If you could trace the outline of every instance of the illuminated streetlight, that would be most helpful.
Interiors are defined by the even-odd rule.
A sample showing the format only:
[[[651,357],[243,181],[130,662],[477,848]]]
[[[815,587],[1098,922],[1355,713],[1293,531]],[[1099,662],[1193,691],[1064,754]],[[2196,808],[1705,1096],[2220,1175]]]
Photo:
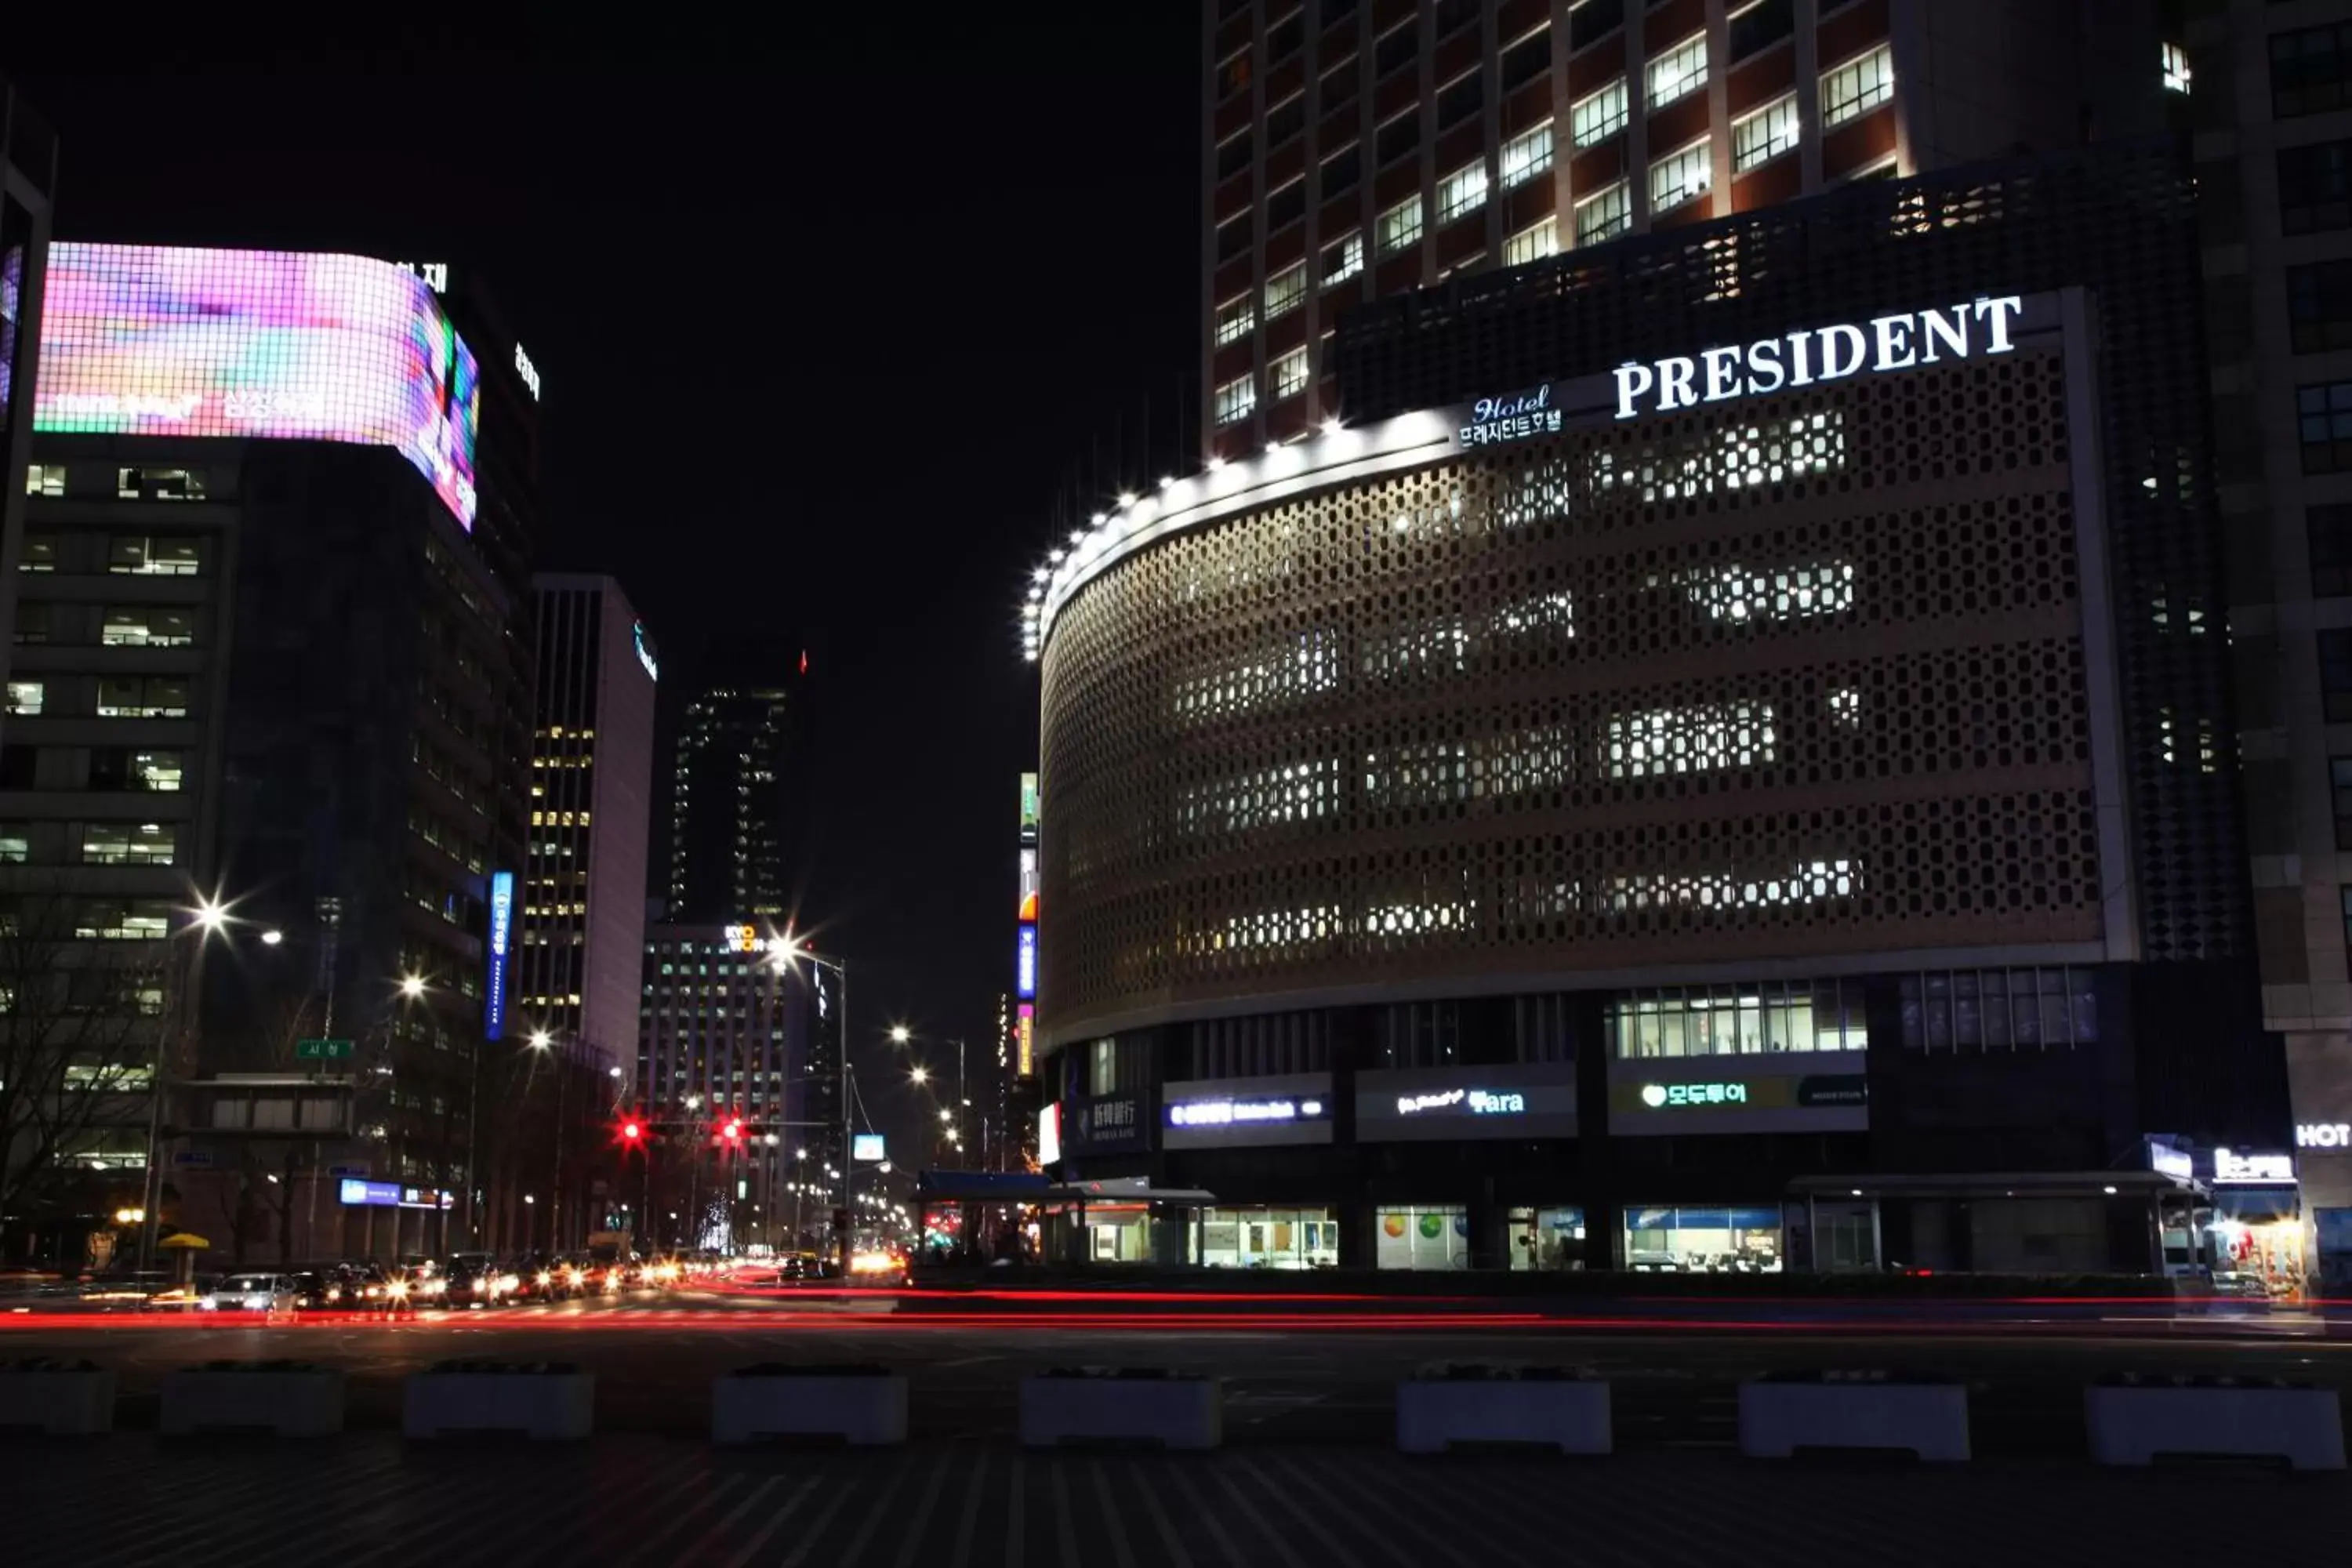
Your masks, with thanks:
[[[943,1108],[940,1112],[940,1120],[943,1122],[950,1122],[952,1119],[952,1111]]]
[[[927,1068],[918,1066],[910,1070],[910,1080],[919,1087],[927,1083],[929,1076]]]
[[[892,1026],[887,1035],[893,1043],[903,1045],[908,1043],[911,1037],[911,1032],[908,1027],[903,1025]]]
[[[228,920],[226,904],[215,899],[205,898],[191,911],[192,922],[207,932],[218,931]]]
[[[551,1035],[544,1028],[534,1030],[529,1037],[529,1043],[532,1049],[545,1051],[551,1047]]]
[[[403,976],[400,982],[400,991],[404,998],[415,999],[423,996],[426,989],[426,983],[421,975],[412,974]]]
[[[273,928],[259,932],[259,940],[264,945],[274,947],[279,945],[284,940],[283,931]]]

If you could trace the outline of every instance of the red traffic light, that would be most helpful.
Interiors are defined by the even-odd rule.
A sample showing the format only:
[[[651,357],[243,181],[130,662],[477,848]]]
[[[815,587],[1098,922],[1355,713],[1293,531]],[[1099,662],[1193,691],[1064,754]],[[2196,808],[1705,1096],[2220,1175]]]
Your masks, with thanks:
[[[730,1119],[724,1126],[724,1136],[730,1142],[740,1141],[742,1135],[743,1128],[740,1119]]]
[[[633,1119],[623,1122],[620,1131],[624,1142],[635,1143],[643,1138],[643,1129],[640,1123]]]

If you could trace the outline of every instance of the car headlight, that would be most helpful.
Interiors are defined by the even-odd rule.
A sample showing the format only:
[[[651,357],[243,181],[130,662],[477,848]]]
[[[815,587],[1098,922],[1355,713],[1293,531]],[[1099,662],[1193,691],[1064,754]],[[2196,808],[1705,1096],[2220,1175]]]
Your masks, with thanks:
[[[552,1276],[550,1271],[542,1270],[536,1275],[536,1284],[542,1288],[550,1286],[552,1282]]]

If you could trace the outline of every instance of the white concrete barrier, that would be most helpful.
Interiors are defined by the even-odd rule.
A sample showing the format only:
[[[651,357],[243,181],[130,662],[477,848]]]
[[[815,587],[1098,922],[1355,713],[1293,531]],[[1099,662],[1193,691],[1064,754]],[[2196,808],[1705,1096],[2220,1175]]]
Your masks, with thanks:
[[[1751,1458],[1789,1458],[1801,1449],[1825,1450],[1885,1449],[1908,1451],[1927,1461],[1963,1461],[1970,1457],[1966,1387],[1960,1384],[1905,1377],[1896,1373],[1831,1373],[1799,1378],[1768,1377],[1746,1382],[1739,1390],[1739,1426],[1741,1452]]]
[[[541,1440],[583,1440],[593,1433],[593,1374],[566,1363],[507,1363],[451,1362],[410,1375],[404,1385],[403,1429],[405,1437],[419,1439],[470,1433],[518,1433]]]
[[[2283,1461],[2294,1469],[2345,1469],[2346,1458],[2340,1398],[2333,1389],[2231,1379],[2126,1378],[2094,1384],[2085,1392],[2085,1413],[2091,1454],[2101,1464],[2146,1466],[2159,1458],[2228,1457]]]
[[[1046,1447],[1076,1443],[1155,1444],[1169,1449],[1211,1449],[1222,1443],[1222,1379],[1167,1373],[1157,1370],[1090,1368],[1046,1373],[1024,1378],[1021,1390],[1020,1437],[1025,1447]]]
[[[1610,1385],[1567,1369],[1478,1365],[1432,1366],[1397,1385],[1396,1443],[1403,1453],[1435,1453],[1465,1444],[1533,1444],[1571,1454],[1607,1454],[1613,1451]]]
[[[761,1365],[713,1380],[710,1434],[715,1444],[742,1444],[790,1436],[835,1436],[852,1446],[897,1445],[907,1440],[908,1385],[905,1378],[880,1368]]]
[[[313,1436],[335,1434],[342,1429],[345,1400],[344,1375],[338,1370],[292,1362],[214,1363],[169,1373],[162,1387],[159,1432],[169,1436],[214,1432],[266,1430],[284,1436]]]
[[[117,1384],[116,1373],[87,1363],[36,1362],[0,1364],[0,1430],[31,1430],[51,1435],[93,1435],[111,1431]]]

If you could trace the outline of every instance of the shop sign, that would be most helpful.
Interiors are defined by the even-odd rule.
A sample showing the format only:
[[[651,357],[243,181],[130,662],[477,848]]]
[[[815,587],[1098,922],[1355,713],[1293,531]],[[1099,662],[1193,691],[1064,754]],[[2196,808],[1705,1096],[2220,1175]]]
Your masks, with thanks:
[[[1578,1126],[1573,1064],[1547,1064],[1464,1069],[1400,1069],[1360,1073],[1357,1078],[1356,1117],[1360,1142],[1575,1135]]]
[[[1161,1145],[1168,1148],[1217,1147],[1330,1142],[1333,1109],[1329,1074],[1300,1074],[1171,1083],[1162,1088]]]
[[[2149,1167],[2153,1172],[2176,1181],[2185,1183],[2193,1180],[2194,1163],[2190,1152],[2165,1144],[2150,1142],[2147,1146]]]
[[[1326,1109],[1320,1099],[1255,1100],[1215,1100],[1167,1106],[1166,1121],[1171,1127],[1200,1127],[1291,1121],[1322,1116]]]
[[[2297,1125],[2294,1132],[2298,1148],[2330,1149],[2344,1149],[2352,1146],[2352,1123],[2309,1123]]]
[[[1055,1102],[1046,1104],[1040,1111],[1038,1119],[1038,1159],[1041,1166],[1057,1163],[1062,1158],[1060,1137],[1060,1105]]]
[[[1717,1131],[1789,1131],[1867,1130],[1870,1091],[1862,1052],[1809,1053],[1816,1068],[1851,1067],[1853,1071],[1759,1072],[1749,1059],[1619,1060],[1611,1062],[1610,1105],[1612,1132],[1659,1135]],[[1683,1076],[1706,1074],[1711,1068],[1715,1073],[1739,1072],[1739,1077]]]
[[[1668,1085],[1644,1084],[1641,1090],[1642,1103],[1653,1109],[1679,1106],[1744,1104],[1747,1100],[1747,1085],[1738,1082],[1713,1082]]]
[[[1148,1148],[1151,1124],[1140,1098],[1131,1095],[1076,1102],[1069,1111],[1061,1131],[1069,1151],[1112,1151]]]
[[[2224,1147],[2214,1149],[2214,1183],[2232,1184],[2293,1184],[2295,1181],[2292,1156],[2284,1153],[2242,1153]]]

